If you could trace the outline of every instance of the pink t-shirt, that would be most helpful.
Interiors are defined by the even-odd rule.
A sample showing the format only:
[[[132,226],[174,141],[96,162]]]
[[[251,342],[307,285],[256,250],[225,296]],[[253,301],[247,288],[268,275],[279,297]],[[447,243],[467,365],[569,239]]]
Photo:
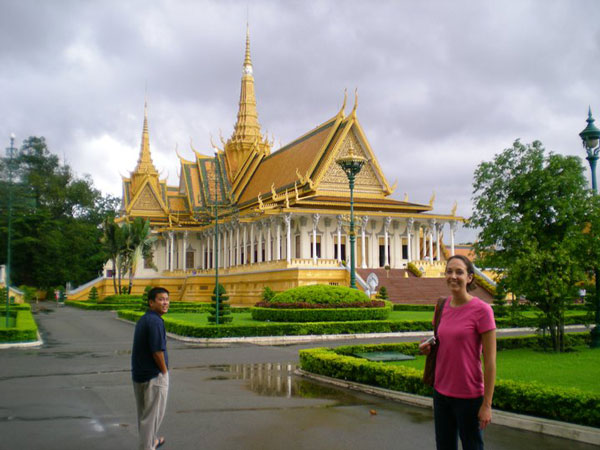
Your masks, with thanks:
[[[449,397],[464,398],[474,398],[482,396],[484,392],[483,376],[481,363],[482,345],[481,334],[496,328],[492,307],[477,297],[473,297],[469,302],[464,305],[457,307],[450,306],[450,298],[446,300],[438,330],[439,346],[437,355],[434,388],[440,393]]]

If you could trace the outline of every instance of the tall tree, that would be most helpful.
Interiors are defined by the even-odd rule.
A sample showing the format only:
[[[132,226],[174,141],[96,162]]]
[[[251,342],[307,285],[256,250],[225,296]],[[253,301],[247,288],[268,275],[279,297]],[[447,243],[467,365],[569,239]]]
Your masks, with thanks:
[[[512,147],[495,156],[492,161],[481,163],[475,171],[473,187],[474,193],[474,210],[469,222],[471,226],[480,230],[478,240],[474,246],[478,256],[487,267],[493,267],[501,273],[503,288],[525,298],[540,309],[542,313],[540,327],[549,330],[555,351],[564,350],[564,314],[566,306],[576,295],[576,283],[586,278],[585,271],[590,250],[589,234],[586,230],[597,213],[591,206],[593,200],[584,175],[584,169],[579,158],[547,153],[539,141],[525,145],[517,140]]]
[[[15,174],[13,181],[13,220],[12,259],[11,276],[13,283],[47,288],[64,284],[69,281],[77,285],[96,277],[106,259],[100,240],[102,233],[100,226],[105,215],[114,211],[118,204],[117,198],[102,195],[94,186],[89,177],[77,178],[68,164],[60,162],[56,155],[51,154],[43,137],[31,137],[25,140],[14,160]],[[5,178],[0,179],[0,262],[6,255],[7,212],[6,191],[8,184]],[[7,162],[6,158],[0,158],[0,165],[5,166]],[[6,172],[0,171],[0,177]]]

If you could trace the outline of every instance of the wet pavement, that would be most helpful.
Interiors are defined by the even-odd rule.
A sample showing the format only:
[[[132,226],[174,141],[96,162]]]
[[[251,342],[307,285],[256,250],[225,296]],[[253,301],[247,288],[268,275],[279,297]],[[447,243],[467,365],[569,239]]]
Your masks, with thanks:
[[[297,377],[294,373],[299,349],[324,345],[259,346],[248,344],[220,346],[189,345],[169,339],[170,378],[171,384],[166,416],[161,430],[167,440],[164,449],[391,449],[434,449],[433,423],[431,411],[320,384]],[[135,409],[129,369],[130,350],[133,325],[116,320],[112,312],[84,311],[63,307],[57,310],[49,305],[35,316],[45,343],[43,347],[35,349],[9,349],[0,351],[0,449],[136,449]],[[570,441],[512,429],[491,424],[485,435],[486,449],[590,449],[595,447]],[[325,344],[331,346],[345,344],[341,341]]]

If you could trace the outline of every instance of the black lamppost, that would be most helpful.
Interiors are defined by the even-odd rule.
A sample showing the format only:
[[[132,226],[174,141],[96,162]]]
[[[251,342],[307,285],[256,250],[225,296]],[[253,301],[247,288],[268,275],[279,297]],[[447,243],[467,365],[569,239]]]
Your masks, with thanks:
[[[336,162],[346,174],[349,180],[350,194],[350,240],[351,260],[350,283],[350,288],[357,289],[356,283],[355,264],[355,239],[354,222],[353,199],[353,194],[355,178],[360,171],[367,160],[361,156],[354,154],[352,145],[350,145],[349,152],[347,156],[338,159]]]
[[[590,165],[591,172],[592,188],[595,194],[597,194],[596,173],[595,175],[596,165],[599,157],[600,147],[599,143],[600,135],[600,130],[594,124],[595,119],[592,117],[591,108],[589,108],[586,128],[579,134],[587,154],[586,158]],[[591,341],[590,346],[593,348],[600,348],[600,270],[596,261],[596,266],[594,270],[595,278],[595,326],[591,332]]]
[[[8,198],[8,210],[7,255],[5,270],[6,301],[5,322],[6,329],[9,327],[10,292],[10,279],[11,257],[12,218],[12,206],[13,194],[12,189],[13,163],[15,150],[14,143],[15,138],[14,134],[11,134],[10,141],[10,147],[6,148],[8,159],[8,189],[9,193]]]

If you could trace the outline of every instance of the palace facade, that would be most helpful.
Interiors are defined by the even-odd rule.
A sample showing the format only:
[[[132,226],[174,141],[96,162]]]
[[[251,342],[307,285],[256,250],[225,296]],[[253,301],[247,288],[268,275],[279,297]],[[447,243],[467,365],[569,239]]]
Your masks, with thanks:
[[[142,290],[146,284],[171,285],[173,299],[208,300],[213,287],[216,267],[233,303],[245,304],[257,301],[264,285],[279,291],[296,285],[318,283],[347,284],[350,253],[349,227],[350,197],[348,177],[335,161],[351,153],[367,160],[355,180],[354,201],[357,268],[405,268],[409,262],[434,263],[442,258],[441,236],[446,229],[449,233],[451,245],[447,252],[454,253],[454,232],[462,218],[455,215],[456,206],[450,214],[433,213],[433,196],[428,205],[390,198],[396,186],[390,186],[358,119],[356,98],[350,113],[346,114],[346,97],[341,108],[330,118],[276,151],[272,151],[272,143],[262,133],[258,117],[249,39],[247,34],[237,118],[232,135],[205,154],[193,149],[195,158],[189,161],[177,154],[180,161],[180,177],[178,186],[169,186],[152,163],[146,107],[138,163],[128,178],[123,178],[123,200],[120,220],[131,220],[137,217],[148,218],[156,238],[153,260],[138,263],[135,290]],[[365,281],[359,278],[359,283],[366,290]]]

